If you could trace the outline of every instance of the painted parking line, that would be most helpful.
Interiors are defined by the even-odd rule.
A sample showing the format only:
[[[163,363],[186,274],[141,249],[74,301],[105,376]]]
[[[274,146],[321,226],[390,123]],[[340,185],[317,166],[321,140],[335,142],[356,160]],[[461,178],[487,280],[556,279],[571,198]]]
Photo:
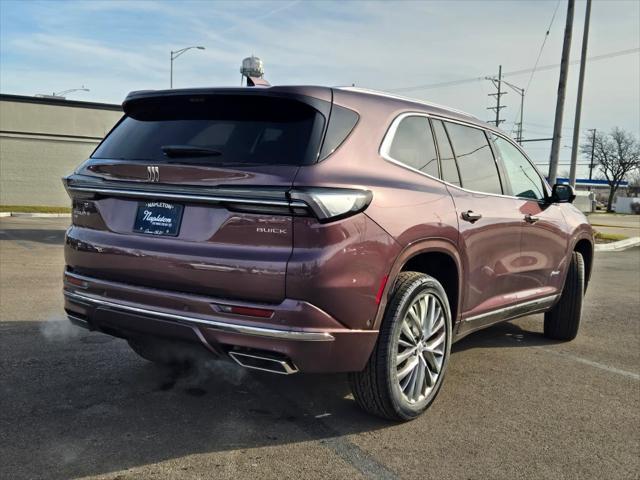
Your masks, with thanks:
[[[569,353],[552,349],[547,347],[534,347],[574,361],[580,363],[587,365],[606,371],[620,375],[640,381],[640,374],[617,368],[612,366],[597,362]]]
[[[273,396],[276,404],[281,406],[287,415],[292,415],[303,420],[295,423],[296,427],[304,433],[312,440],[322,439],[322,445],[330,450],[337,456],[360,472],[365,478],[377,480],[395,480],[400,477],[391,469],[379,461],[371,454],[354,443],[344,434],[335,429],[326,421],[332,415],[313,415],[302,403],[291,396],[287,395],[260,377],[254,377],[260,385],[260,391],[265,392]]]

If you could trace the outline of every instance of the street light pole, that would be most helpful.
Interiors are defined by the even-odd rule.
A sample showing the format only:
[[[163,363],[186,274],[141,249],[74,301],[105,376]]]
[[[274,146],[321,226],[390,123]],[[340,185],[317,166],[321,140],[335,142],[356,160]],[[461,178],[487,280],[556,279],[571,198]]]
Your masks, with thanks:
[[[523,135],[523,110],[524,106],[525,90],[515,85],[503,80],[502,83],[504,83],[518,94],[521,96],[521,101],[519,117],[519,124],[517,136],[517,141],[520,145],[522,143]]]
[[[67,94],[78,91],[83,91],[87,92],[91,91],[83,86],[80,88],[74,88],[66,90],[56,93],[55,92],[51,95],[58,97],[61,97]]]
[[[173,89],[173,61],[188,50],[193,49],[205,50],[205,46],[189,46],[176,51],[171,51],[170,54],[170,88]]]
[[[589,166],[589,180],[593,179],[592,178],[592,174],[593,168],[595,166],[593,162],[594,158],[595,145],[596,141],[596,129],[591,129],[589,130],[593,132],[592,139],[591,152],[591,156]]]

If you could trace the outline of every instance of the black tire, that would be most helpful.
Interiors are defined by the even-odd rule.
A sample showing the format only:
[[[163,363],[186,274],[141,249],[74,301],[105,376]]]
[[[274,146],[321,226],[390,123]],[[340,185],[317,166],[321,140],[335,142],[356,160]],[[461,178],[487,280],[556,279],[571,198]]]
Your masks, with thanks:
[[[584,261],[582,255],[577,252],[573,252],[571,262],[569,266],[562,294],[557,304],[549,311],[545,313],[544,320],[544,333],[545,337],[556,340],[569,341],[574,339],[577,335],[580,324],[582,307],[585,285],[585,276]]]
[[[452,324],[451,311],[444,288],[436,279],[418,272],[402,272],[398,277],[391,299],[387,307],[376,345],[363,372],[349,373],[349,380],[352,392],[356,401],[361,408],[374,415],[396,421],[407,421],[415,418],[427,409],[436,396],[442,384],[450,352]],[[432,294],[438,300],[444,316],[444,331],[446,335],[440,369],[434,384],[422,400],[411,403],[403,394],[398,379],[397,366],[398,344],[403,321],[414,300],[424,293]]]
[[[187,366],[193,363],[196,357],[194,353],[189,350],[188,346],[183,346],[170,341],[157,338],[140,338],[136,337],[127,339],[129,346],[136,354],[144,359],[153,363],[166,366],[179,367]]]

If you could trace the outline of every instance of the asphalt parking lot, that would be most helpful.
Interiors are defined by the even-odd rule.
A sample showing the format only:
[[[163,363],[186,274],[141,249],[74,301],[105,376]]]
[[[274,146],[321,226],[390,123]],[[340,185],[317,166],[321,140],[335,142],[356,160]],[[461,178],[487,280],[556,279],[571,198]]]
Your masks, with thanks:
[[[62,241],[67,219],[2,218],[0,222],[0,478],[265,478],[435,478],[444,479],[587,478],[628,479],[640,477],[640,249],[597,254],[594,276],[587,295],[580,335],[571,343],[554,343],[543,338],[541,314],[493,327],[456,343],[444,387],[427,414],[410,423],[394,424],[360,413],[351,396],[344,376],[313,375],[284,377],[246,372],[230,365],[213,363],[188,372],[167,371],[138,358],[123,341],[73,327],[64,320],[61,297]]]

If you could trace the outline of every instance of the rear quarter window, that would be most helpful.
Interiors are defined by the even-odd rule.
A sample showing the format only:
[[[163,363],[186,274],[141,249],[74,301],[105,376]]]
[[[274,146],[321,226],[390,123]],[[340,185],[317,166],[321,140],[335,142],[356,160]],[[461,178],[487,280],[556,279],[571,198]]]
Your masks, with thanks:
[[[394,160],[421,172],[439,179],[437,153],[428,118],[423,116],[411,115],[402,119],[397,126],[392,140],[387,152],[388,156]]]

